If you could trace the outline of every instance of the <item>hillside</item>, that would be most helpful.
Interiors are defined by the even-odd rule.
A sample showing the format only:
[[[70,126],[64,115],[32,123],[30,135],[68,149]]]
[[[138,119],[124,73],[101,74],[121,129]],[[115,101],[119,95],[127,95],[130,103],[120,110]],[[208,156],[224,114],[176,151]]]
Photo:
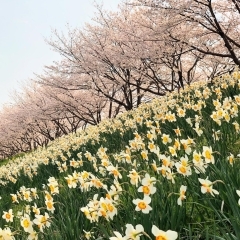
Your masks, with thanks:
[[[62,137],[52,142],[45,148],[39,148],[33,152],[17,158],[0,167],[1,200],[0,205],[2,216],[0,223],[0,237],[7,239],[107,239],[115,240],[125,239],[240,239],[240,163],[239,159],[240,131],[240,71],[214,79],[213,83],[197,82],[181,91],[170,93],[147,104],[142,104],[136,109],[122,114],[113,119],[102,121],[98,126],[90,126],[84,131]]]

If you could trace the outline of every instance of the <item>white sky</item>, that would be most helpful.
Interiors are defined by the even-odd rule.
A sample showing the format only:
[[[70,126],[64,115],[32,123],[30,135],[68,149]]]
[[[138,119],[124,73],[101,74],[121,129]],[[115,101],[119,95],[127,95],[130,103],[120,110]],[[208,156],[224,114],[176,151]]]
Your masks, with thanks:
[[[74,28],[78,27],[82,28],[85,22],[90,22],[94,16],[95,8],[93,4],[93,0],[0,0],[0,110],[4,104],[9,104],[13,98],[14,91],[19,89],[22,82],[34,77],[34,73],[41,73],[45,65],[49,65],[54,61],[60,59],[60,56],[51,49],[44,39],[49,39],[52,34],[50,30],[56,29],[60,32],[67,32],[67,24]],[[116,11],[117,6],[122,0],[95,0],[96,3],[103,3],[105,9]]]

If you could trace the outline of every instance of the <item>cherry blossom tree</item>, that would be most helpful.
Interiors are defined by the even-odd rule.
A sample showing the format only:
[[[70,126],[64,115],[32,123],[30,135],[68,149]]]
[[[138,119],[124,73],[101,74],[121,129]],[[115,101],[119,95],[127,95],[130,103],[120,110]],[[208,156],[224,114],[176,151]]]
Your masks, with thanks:
[[[159,27],[161,33],[166,34],[171,38],[173,42],[178,42],[188,47],[194,53],[201,53],[210,56],[217,62],[223,63],[222,59],[225,59],[225,67],[229,67],[232,68],[232,64],[240,67],[240,43],[239,39],[240,35],[239,27],[240,21],[240,5],[239,1],[233,0],[186,0],[182,1],[172,0],[163,1],[157,0],[153,0],[145,1],[139,0],[130,2],[137,6],[145,6],[152,13],[158,12],[166,17],[166,21],[156,23]],[[212,69],[214,72],[214,67]]]

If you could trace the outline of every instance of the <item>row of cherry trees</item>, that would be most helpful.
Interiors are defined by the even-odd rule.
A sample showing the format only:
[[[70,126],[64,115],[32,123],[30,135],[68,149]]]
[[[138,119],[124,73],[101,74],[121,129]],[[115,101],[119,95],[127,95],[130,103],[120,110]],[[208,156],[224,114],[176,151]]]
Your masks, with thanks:
[[[42,74],[38,75],[22,88],[21,93],[17,94],[13,105],[4,107],[0,113],[0,157],[7,157],[17,153],[33,150],[38,146],[44,146],[59,136],[73,132],[88,125],[94,125],[98,123],[104,118],[112,118],[122,111],[130,110],[155,97],[163,96],[168,92],[180,89],[200,79],[209,79],[240,66],[240,4],[238,0],[128,0],[121,4],[117,12],[108,12],[99,6],[97,8],[98,12],[93,22],[85,25],[83,29],[68,29],[68,33],[64,35],[56,31],[53,32],[53,37],[47,43],[62,56],[61,61],[55,62],[50,66],[46,66]]]

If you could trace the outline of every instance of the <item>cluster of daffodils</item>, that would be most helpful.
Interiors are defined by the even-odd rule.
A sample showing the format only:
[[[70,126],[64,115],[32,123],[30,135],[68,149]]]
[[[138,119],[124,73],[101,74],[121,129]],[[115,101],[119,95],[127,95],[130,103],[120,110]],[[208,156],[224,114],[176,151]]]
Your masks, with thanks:
[[[53,196],[59,193],[59,189],[57,180],[53,177],[49,177],[47,186],[49,191],[47,191],[45,185],[43,190],[45,201],[45,206],[38,207],[35,200],[39,199],[39,194],[36,188],[27,188],[23,185],[16,194],[11,194],[12,203],[19,204],[20,202],[25,203],[21,211],[17,208],[15,208],[19,211],[13,211],[15,209],[10,209],[7,211],[3,211],[2,218],[7,222],[5,223],[10,223],[14,221],[19,221],[22,228],[24,232],[28,234],[27,240],[31,240],[38,239],[39,232],[44,232],[51,224],[51,218],[49,214],[53,214],[55,209],[54,205]],[[19,234],[19,229],[13,232],[9,227],[2,230],[2,236],[0,231],[0,236],[4,239],[15,239],[14,236],[15,234]],[[5,237],[8,235],[10,237]]]
[[[156,182],[156,178],[154,177],[150,177],[149,173],[148,175],[147,173],[143,179],[142,179],[141,183],[142,185],[138,188],[138,192],[142,192],[144,195],[143,199],[134,199],[133,202],[136,205],[135,210],[136,211],[140,211],[145,214],[148,214],[152,209],[153,208],[149,205],[151,202],[151,198],[150,196],[154,194],[156,192],[156,188],[154,185]],[[132,177],[131,175],[128,176]]]
[[[107,188],[106,184],[104,184],[102,180],[95,176],[93,173],[85,171],[79,172],[74,171],[72,175],[68,174],[67,178],[66,176],[65,178],[67,182],[69,188],[74,188],[79,187],[83,192],[90,191],[92,187],[94,187],[98,189],[103,188],[101,189],[105,189]]]
[[[84,214],[86,218],[90,220],[90,222],[97,222],[99,221],[99,217],[101,217],[107,220],[108,221],[113,220],[113,217],[118,213],[117,208],[119,201],[119,197],[122,191],[122,188],[119,183],[115,180],[113,185],[111,185],[110,189],[105,188],[106,192],[105,197],[100,197],[99,201],[98,199],[99,195],[97,194],[94,195],[92,201],[91,199],[87,205],[87,206],[81,208],[81,210]]]
[[[84,214],[86,217],[86,218],[90,220],[90,222],[98,222],[100,216],[109,221],[114,219],[113,218],[117,213],[117,207],[116,209],[117,202],[111,198],[109,197],[104,197],[106,198],[101,197],[98,201],[98,194],[95,194],[92,200],[88,203],[86,207],[82,207],[81,210]]]
[[[240,104],[240,96],[238,95],[233,97],[235,98],[233,100],[231,97],[227,97],[223,99],[222,104],[218,99],[213,101],[213,105],[215,106],[215,110],[212,113],[210,117],[219,125],[223,124],[222,123],[222,121],[228,122],[233,118],[238,116],[238,107]]]
[[[9,227],[5,227],[4,229],[0,228],[0,235],[1,239],[6,240],[4,239],[9,240],[15,240],[14,234]]]
[[[151,239],[149,235],[144,231],[144,227],[140,224],[136,225],[135,227],[131,224],[126,224],[126,228],[125,235],[123,236],[118,232],[114,231],[114,237],[110,237],[110,240],[140,240],[140,238],[142,235],[146,236],[150,239]],[[178,237],[178,233],[174,231],[170,230],[164,231],[159,229],[157,226],[153,225],[151,231],[151,232],[154,236],[156,240],[176,240]]]

